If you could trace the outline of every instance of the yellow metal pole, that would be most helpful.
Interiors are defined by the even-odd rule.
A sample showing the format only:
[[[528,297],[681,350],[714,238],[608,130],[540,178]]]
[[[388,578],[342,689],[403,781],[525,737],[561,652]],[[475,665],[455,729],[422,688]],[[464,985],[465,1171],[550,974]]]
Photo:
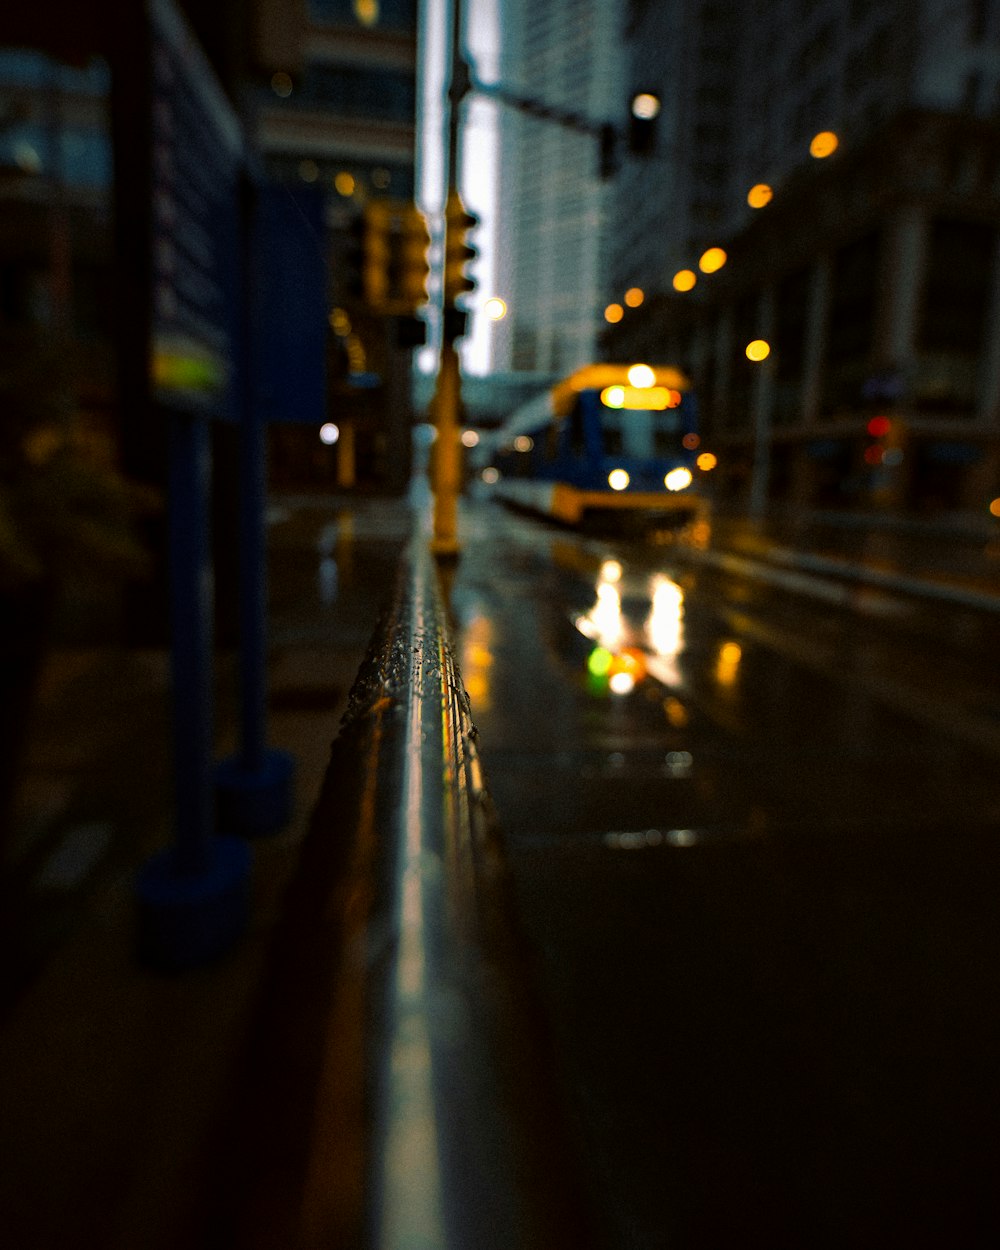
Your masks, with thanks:
[[[432,407],[437,433],[435,448],[433,486],[435,499],[431,550],[438,559],[456,559],[460,551],[457,532],[457,505],[460,483],[459,415],[461,408],[461,382],[459,358],[450,324],[449,310],[454,311],[454,299],[445,291],[442,298],[442,325],[438,375]],[[461,0],[452,0],[450,60],[448,91],[448,138],[445,156],[446,191],[444,255],[448,256],[450,246],[463,241],[448,237],[456,229],[463,229],[456,224],[455,206],[461,207],[458,191],[459,107],[469,88],[469,69],[462,56],[461,41]]]
[[[434,520],[431,550],[436,557],[447,558],[456,556],[459,551],[457,531],[457,505],[460,483],[459,419],[460,397],[460,377],[459,356],[454,343],[444,337],[442,341],[433,407],[436,430],[434,465]]]

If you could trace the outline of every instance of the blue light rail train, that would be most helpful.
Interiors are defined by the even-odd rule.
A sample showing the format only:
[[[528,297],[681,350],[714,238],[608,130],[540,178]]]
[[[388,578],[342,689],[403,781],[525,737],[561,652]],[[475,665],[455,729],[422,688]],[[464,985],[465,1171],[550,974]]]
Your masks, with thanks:
[[[487,466],[482,477],[503,501],[572,525],[591,520],[628,517],[682,523],[702,516],[706,501],[699,486],[702,470],[714,464],[714,457],[700,451],[696,398],[685,375],[673,366],[610,364],[586,365],[518,409],[481,443],[479,460]]]

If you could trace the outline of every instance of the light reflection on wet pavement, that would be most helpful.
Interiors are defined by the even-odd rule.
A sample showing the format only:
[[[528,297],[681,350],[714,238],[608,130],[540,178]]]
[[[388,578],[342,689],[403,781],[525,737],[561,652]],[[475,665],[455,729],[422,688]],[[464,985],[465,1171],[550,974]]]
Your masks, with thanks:
[[[988,1165],[1000,1101],[995,1065],[1000,1030],[992,972],[1000,925],[993,902],[1000,880],[998,738],[989,734],[996,689],[995,622],[969,623],[909,604],[896,625],[834,608],[821,600],[671,559],[669,551],[582,538],[500,513],[470,511],[454,599],[463,672],[470,658],[472,709],[516,880],[519,905],[552,1017],[568,1098],[578,1120],[611,1247],[942,1245],[967,1218],[995,1219]]]

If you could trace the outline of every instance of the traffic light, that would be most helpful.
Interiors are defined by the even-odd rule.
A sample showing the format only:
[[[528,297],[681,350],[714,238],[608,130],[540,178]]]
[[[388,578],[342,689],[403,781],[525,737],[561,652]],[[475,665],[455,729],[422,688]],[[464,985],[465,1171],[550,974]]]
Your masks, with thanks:
[[[480,218],[466,210],[457,192],[450,191],[447,199],[443,286],[445,308],[455,308],[460,297],[471,293],[476,287],[476,280],[466,273],[466,266],[478,257],[478,250],[467,241],[467,234],[478,226]]]
[[[866,465],[876,466],[884,463],[890,433],[893,428],[893,423],[888,416],[873,416],[865,427],[866,434],[864,455]]]
[[[656,93],[648,91],[637,91],[632,96],[629,107],[628,128],[628,151],[634,155],[645,156],[651,155],[655,148],[658,119],[661,108],[660,98]]]
[[[373,201],[366,205],[364,212],[364,294],[366,303],[375,311],[385,307],[390,291],[390,265],[392,257],[391,238],[391,216],[384,201]]]
[[[427,257],[430,239],[424,217],[412,202],[383,199],[370,201],[365,209],[363,221],[363,299],[373,311],[384,314],[404,316],[412,314],[428,300],[427,283],[429,268]]]
[[[402,216],[398,238],[399,264],[398,299],[401,306],[397,311],[409,315],[428,302],[427,284],[430,271],[428,256],[431,241],[425,217],[415,206],[408,204]]]
[[[873,467],[889,464],[897,463],[900,458],[891,454],[894,447],[899,445],[894,437],[894,421],[886,415],[875,415],[868,420],[866,426],[866,439],[863,455],[866,465]]]

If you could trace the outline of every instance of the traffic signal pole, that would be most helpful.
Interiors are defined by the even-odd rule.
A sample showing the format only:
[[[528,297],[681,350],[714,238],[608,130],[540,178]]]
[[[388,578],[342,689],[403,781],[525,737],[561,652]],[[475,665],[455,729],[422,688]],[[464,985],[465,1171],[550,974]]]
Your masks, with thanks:
[[[459,414],[461,407],[461,382],[454,308],[454,295],[445,288],[442,299],[441,340],[438,373],[432,408],[436,434],[433,483],[434,501],[432,552],[439,560],[453,560],[458,558],[457,505],[460,486]],[[451,48],[448,90],[448,130],[445,157],[447,182],[444,251],[445,257],[464,243],[464,228],[454,204],[461,204],[458,191],[459,113],[461,102],[470,89],[470,74],[461,49],[461,0],[451,0]]]

